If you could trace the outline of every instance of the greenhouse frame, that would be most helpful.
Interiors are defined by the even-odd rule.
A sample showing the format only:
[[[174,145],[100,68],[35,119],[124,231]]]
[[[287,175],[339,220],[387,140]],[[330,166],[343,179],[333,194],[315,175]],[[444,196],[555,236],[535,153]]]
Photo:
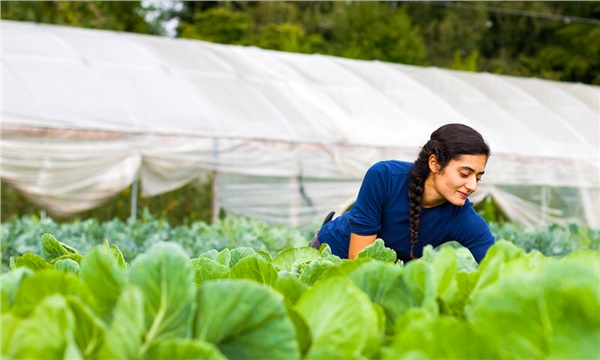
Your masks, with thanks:
[[[94,208],[138,181],[144,195],[153,196],[173,190],[200,178],[214,175],[215,209],[291,227],[307,227],[333,209],[339,214],[353,203],[366,169],[378,160],[395,159],[413,161],[433,130],[446,123],[464,123],[480,131],[493,150],[481,185],[471,200],[476,203],[490,196],[508,218],[523,225],[578,223],[600,228],[600,86],[371,61],[361,61],[317,54],[299,54],[184,39],[2,20],[1,178],[51,214],[69,215]]]

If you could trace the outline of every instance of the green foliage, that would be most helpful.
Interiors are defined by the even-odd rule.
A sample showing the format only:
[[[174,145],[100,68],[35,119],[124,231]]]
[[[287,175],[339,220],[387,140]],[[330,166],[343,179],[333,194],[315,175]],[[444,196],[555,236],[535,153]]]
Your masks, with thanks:
[[[359,259],[365,259],[367,258],[379,260],[386,262],[395,262],[397,257],[396,252],[393,250],[385,247],[384,241],[381,239],[376,239],[375,242],[369,245],[362,250],[357,257]]]
[[[597,40],[600,35],[600,26],[584,24],[572,24],[567,26],[556,29],[552,40],[542,45],[535,57],[531,56],[524,56],[520,58],[532,71],[539,72],[545,71],[558,80],[581,82],[600,85],[600,46]]]
[[[50,234],[43,234],[41,240],[42,238],[42,249],[44,256],[46,260],[51,261],[61,257],[67,255],[74,253],[76,251],[69,251],[66,246],[63,246],[55,237]]]
[[[13,320],[18,321],[10,334],[3,334],[8,340],[2,350],[3,357],[16,358],[72,358],[81,358],[80,352],[75,342],[75,334],[76,320],[68,305],[66,298],[58,294],[45,296],[36,307],[32,316]]]
[[[307,357],[321,358],[326,355],[342,354],[346,357],[357,358],[361,355],[368,357],[372,356],[381,346],[382,332],[380,314],[371,302],[368,296],[346,278],[340,277],[324,280],[314,285],[303,294],[296,305],[299,312],[306,321],[312,336],[312,343]]]
[[[257,45],[262,48],[283,51],[301,53],[310,53],[317,52],[324,44],[324,40],[320,34],[313,34],[307,35],[302,27],[298,25],[289,23],[285,23],[280,25],[276,24],[269,24],[263,27],[258,38]]]
[[[92,248],[82,261],[78,275],[80,279],[89,284],[96,284],[89,287],[96,300],[97,304],[97,315],[104,320],[110,320],[112,315],[114,305],[117,301],[125,285],[126,280],[120,271],[126,268],[120,264],[104,246],[97,246]]]
[[[310,230],[294,230],[276,226],[271,226],[261,221],[238,217],[228,216],[212,225],[204,222],[195,222],[187,226],[171,226],[164,220],[155,219],[146,211],[138,221],[124,221],[117,219],[101,223],[95,219],[65,223],[60,223],[48,218],[41,219],[35,216],[27,216],[0,224],[2,264],[3,269],[8,266],[10,257],[25,253],[29,255],[16,258],[19,266],[24,264],[33,269],[52,267],[51,260],[67,257],[77,261],[81,255],[71,253],[79,250],[85,253],[89,252],[93,246],[103,244],[117,261],[120,267],[126,267],[125,259],[132,261],[139,254],[150,248],[154,243],[167,241],[179,244],[184,248],[188,256],[193,257],[212,249],[239,248],[231,254],[228,249],[227,256],[235,258],[227,263],[237,261],[242,257],[241,248],[245,247],[275,253],[291,247],[307,244],[312,235]],[[39,245],[42,235],[44,238],[45,250]],[[65,242],[60,242],[53,236],[48,234],[53,234]],[[48,256],[47,261],[41,256]],[[74,245],[68,247],[66,243]]]
[[[139,221],[123,221],[116,219],[102,223],[92,219],[67,223],[59,223],[49,218],[40,219],[34,216],[25,216],[19,219],[0,224],[2,263],[3,270],[9,266],[11,255],[18,266],[26,266],[34,270],[52,268],[57,259],[71,259],[80,263],[82,257],[76,251],[89,252],[94,245],[104,244],[121,267],[127,267],[126,259],[130,262],[139,254],[150,248],[156,242],[167,241],[181,244],[189,257],[195,257],[212,250],[214,255],[211,259],[223,265],[230,266],[249,253],[261,250],[271,254],[280,254],[272,260],[283,271],[300,275],[303,264],[318,257],[336,264],[337,260],[326,245],[321,252],[311,248],[301,249],[293,248],[307,243],[312,236],[312,230],[296,230],[273,226],[257,220],[228,216],[213,225],[197,221],[187,226],[170,226],[166,221],[157,219],[145,212]],[[522,228],[510,223],[501,224],[490,222],[490,227],[497,240],[508,240],[528,252],[537,251],[549,256],[562,256],[580,249],[600,250],[600,230],[578,225]],[[46,242],[52,238],[60,245],[59,254],[69,253],[46,261],[39,240],[46,232],[66,241],[60,242],[50,235],[45,236]],[[454,248],[461,259],[459,265],[463,271],[471,271],[477,265],[468,251],[456,243],[443,244]],[[383,260],[395,261],[394,251],[375,244],[360,256]],[[242,248],[246,248],[247,254],[242,254]],[[268,259],[257,253],[256,256]],[[17,257],[20,253],[28,255]]]
[[[196,291],[193,267],[180,245],[172,243],[156,243],[146,252],[137,257],[131,265],[129,272],[129,281],[140,289],[144,299],[144,342],[138,351],[138,356],[146,352],[149,347],[164,340],[182,337],[190,337],[193,317],[195,309],[194,299]]]
[[[225,360],[227,359],[219,350],[215,345],[201,340],[191,339],[174,339],[161,342],[153,346],[147,353],[147,358],[152,359],[196,359],[219,360]]]
[[[270,287],[246,280],[225,280],[216,282],[208,282],[199,287],[197,298],[198,315],[195,322],[195,331],[194,338],[215,344],[227,358],[240,359],[260,358],[267,354],[270,359],[300,359],[300,353],[296,337],[294,324],[287,315],[287,311],[283,300],[283,296]]]
[[[316,249],[309,247],[304,248],[292,248],[284,250],[273,260],[273,263],[278,269],[292,273],[299,274],[300,269],[299,271],[298,267],[299,265],[321,257],[320,253]]]
[[[180,24],[181,31],[180,36],[182,37],[226,44],[242,44],[247,35],[250,25],[250,19],[248,15],[243,13],[231,11],[224,8],[213,8],[203,12],[199,12],[195,14],[193,23],[185,23]]]
[[[259,358],[267,354],[274,359],[345,358],[349,359],[446,358],[596,358],[600,323],[596,314],[600,302],[600,252],[591,250],[577,251],[560,258],[543,256],[540,252],[527,253],[508,241],[500,241],[490,249],[480,267],[468,272],[460,270],[463,258],[454,247],[446,246],[437,251],[427,248],[423,257],[405,265],[364,257],[353,261],[334,259],[325,246],[322,252],[306,247],[288,249],[272,258],[250,248],[210,250],[191,260],[179,245],[160,241],[137,257],[129,267],[124,267],[106,244],[97,245],[83,257],[78,275],[50,269],[34,271],[20,266],[2,275],[2,357],[111,358]],[[232,270],[197,283],[198,270],[204,267],[212,268],[216,265]]]
[[[236,263],[230,270],[229,277],[233,279],[246,279],[254,281],[258,283],[272,286],[276,283],[278,275],[275,267],[269,262],[260,257],[252,256],[247,256]]]
[[[499,206],[498,207],[494,198],[490,196],[486,196],[484,200],[474,205],[474,209],[489,223],[493,223],[504,224],[508,219],[502,212]]]
[[[427,4],[405,3],[403,7],[413,20],[416,26],[418,26],[425,41],[429,61],[433,66],[448,67],[452,69],[471,71],[477,71],[477,60],[467,68],[461,67],[455,67],[457,57],[470,59],[475,53],[479,54],[481,50],[482,39],[486,29],[487,13],[483,12],[467,12],[449,8],[442,8]]]
[[[436,316],[418,308],[412,308],[399,318],[395,334],[389,348],[384,351],[384,359],[409,358],[437,359],[441,358],[456,359],[499,359],[501,354],[497,344],[488,337],[481,334],[469,323],[456,318]],[[444,341],[437,340],[444,337]],[[464,339],[469,339],[467,344]],[[463,344],[461,347],[456,344]]]
[[[272,24],[268,24],[262,31],[258,43],[260,47],[269,49],[293,52],[302,52],[300,45],[301,40],[305,35],[304,30],[299,26],[292,24],[284,24],[280,25]]]
[[[389,5],[383,2],[340,2],[334,17],[336,25],[332,41],[332,50],[331,54],[350,58],[370,60],[377,60],[419,65],[425,64],[426,54],[425,43],[418,29],[413,26],[410,16],[400,9],[392,10]]]
[[[456,51],[453,58],[452,62],[449,67],[455,70],[459,70],[475,72],[477,71],[477,62],[479,58],[479,51],[474,51],[470,53],[464,58],[459,51]]]
[[[19,267],[8,273],[2,277],[2,287],[0,288],[1,296],[1,304],[2,313],[13,305],[16,292],[24,278],[33,274],[33,271],[26,267]]]
[[[156,34],[158,30],[147,23],[144,18],[144,11],[141,5],[141,1],[87,1],[83,2],[75,1],[3,1],[1,8],[1,18],[5,19],[73,26],[78,27]]]
[[[411,292],[402,273],[403,268],[400,266],[378,261],[367,261],[354,269],[345,275],[357,286],[368,295],[371,301],[383,309],[385,316],[385,332],[389,335],[393,334],[395,325],[395,320],[408,309],[417,305],[417,301]]]
[[[518,358],[541,358],[545,357],[568,358],[589,358],[597,355],[600,324],[597,314],[597,308],[600,295],[598,264],[598,252],[585,251],[572,254],[560,259],[546,259],[530,254],[506,263],[495,281],[471,295],[471,303],[466,307],[467,317],[476,327],[494,339],[507,356]],[[495,326],[488,326],[492,320]]]
[[[527,252],[537,251],[547,256],[563,256],[576,251],[584,249],[600,250],[600,229],[594,229],[584,225],[580,225],[572,224],[568,226],[553,225],[547,226],[541,226],[526,228],[520,227],[512,223],[506,223],[501,226],[492,222],[489,227],[497,240],[506,240],[515,244]]]

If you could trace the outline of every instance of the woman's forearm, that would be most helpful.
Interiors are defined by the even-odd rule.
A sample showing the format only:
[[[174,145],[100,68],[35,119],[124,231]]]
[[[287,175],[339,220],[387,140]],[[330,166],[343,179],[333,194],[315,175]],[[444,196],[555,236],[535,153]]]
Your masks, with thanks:
[[[376,238],[376,235],[363,236],[352,233],[351,234],[349,246],[348,259],[352,260],[355,259],[359,252],[369,245],[375,242]]]

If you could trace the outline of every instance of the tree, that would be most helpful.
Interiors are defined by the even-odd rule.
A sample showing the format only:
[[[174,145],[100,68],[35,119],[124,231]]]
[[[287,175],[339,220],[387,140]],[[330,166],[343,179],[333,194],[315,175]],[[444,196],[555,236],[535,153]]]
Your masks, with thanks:
[[[600,2],[552,2],[548,4],[552,12],[562,16],[562,20],[553,22],[553,26],[545,35],[537,40],[534,54],[527,56],[518,57],[530,70],[536,76],[571,82],[580,82],[600,85],[600,43],[598,39],[600,35]]]
[[[274,50],[303,53],[310,53],[322,50],[324,42],[320,34],[307,34],[304,29],[298,21],[298,12],[295,4],[279,2],[258,2],[252,3],[236,2],[234,3],[225,3],[195,12],[192,22],[184,22],[180,24],[180,37],[191,38],[220,43],[231,44],[252,45]]]
[[[194,19],[193,23],[180,23],[180,37],[190,38],[219,43],[228,44],[243,44],[247,42],[248,34],[250,27],[250,18],[247,14],[230,10],[225,8],[214,7],[206,11],[198,12],[194,15]]]
[[[597,83],[599,75],[598,33],[600,14],[600,2],[563,1],[489,2],[484,1],[470,2],[457,2],[432,3],[412,2],[403,3],[402,7],[414,20],[426,41],[429,61],[435,66],[455,68],[465,70],[466,61],[477,52],[476,70],[519,76],[534,76],[553,80],[572,81],[579,81],[587,83]]]
[[[144,17],[145,11],[141,5],[141,1],[88,1],[84,2],[66,1],[3,1],[1,8],[1,18],[5,19],[82,27],[141,33],[158,33],[158,28],[153,27],[146,22]]]
[[[590,83],[600,85],[600,41],[600,26],[581,24],[573,24],[557,29],[553,33],[553,43],[543,45],[535,56],[521,57],[522,61],[527,65],[534,74],[544,77],[564,81]]]
[[[450,64],[450,68],[455,70],[459,70],[475,72],[477,71],[477,64],[479,57],[479,51],[474,51],[464,57],[463,57],[461,53],[458,49],[455,53],[454,58]]]
[[[287,23],[280,25],[270,24],[265,26],[260,33],[258,41],[258,44],[261,48],[300,53],[313,53],[323,45],[323,40],[321,36],[317,34],[307,36],[302,28],[294,24]]]
[[[455,68],[457,59],[469,58],[480,52],[481,48],[482,36],[487,27],[488,12],[477,12],[449,7],[437,6],[429,3],[413,2],[404,2],[401,7],[413,20],[414,26],[419,28],[421,34],[425,41],[429,63],[434,66]],[[477,72],[479,55],[475,57],[475,67],[468,70]],[[462,70],[467,70],[462,66],[458,66]]]
[[[425,43],[418,29],[412,25],[411,19],[404,10],[391,7],[389,3],[381,2],[338,2],[336,6],[334,18],[333,37],[331,41],[333,55],[358,59],[375,60],[421,65],[426,63],[426,54]]]

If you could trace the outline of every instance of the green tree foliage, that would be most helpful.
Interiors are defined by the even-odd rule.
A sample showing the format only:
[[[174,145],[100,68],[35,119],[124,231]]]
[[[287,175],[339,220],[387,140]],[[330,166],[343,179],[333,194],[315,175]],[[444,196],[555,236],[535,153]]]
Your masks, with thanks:
[[[144,11],[141,5],[141,1],[17,1],[3,1],[1,8],[1,18],[5,19],[73,26],[80,27],[102,29],[141,33],[157,33],[158,29],[148,24],[144,17]]]
[[[280,25],[270,24],[265,26],[260,33],[258,40],[258,44],[261,48],[300,53],[311,53],[323,46],[323,38],[318,34],[306,35],[305,31],[299,26],[295,24],[285,23]]]
[[[515,2],[479,2],[443,2],[433,3],[407,2],[402,4],[402,8],[408,13],[419,28],[427,44],[428,60],[435,66],[465,70],[465,61],[477,51],[479,55],[476,61],[476,70],[518,76],[532,76],[554,80],[590,83],[598,84],[598,63],[600,56],[596,39],[600,28],[600,2],[543,2],[537,1]]]
[[[429,3],[413,2],[404,2],[401,7],[412,19],[425,41],[427,52],[427,59],[432,66],[456,68],[463,70],[476,71],[478,67],[466,69],[462,66],[456,67],[456,62],[473,55],[476,51],[480,52],[483,34],[486,29],[486,25],[488,14],[484,12],[466,12],[462,10],[437,6]],[[477,57],[475,66],[479,58]]]
[[[297,9],[294,5],[288,3],[270,2],[262,3],[239,3],[235,6],[226,4],[219,6],[214,6],[194,13],[192,22],[182,21],[179,27],[179,37],[190,38],[219,43],[242,45],[252,45],[267,49],[282,51],[302,53],[312,53],[322,50],[323,40],[321,34],[307,34],[299,20]],[[191,10],[185,9],[186,13]]]
[[[572,24],[553,31],[553,42],[542,45],[536,56],[524,56],[519,58],[535,73],[540,73],[542,77],[566,81],[575,81],[600,85],[600,41],[600,26],[581,24]]]
[[[193,23],[183,23],[180,25],[181,37],[190,38],[213,42],[228,44],[241,44],[245,42],[250,26],[250,19],[248,15],[244,13],[232,11],[224,8],[212,8],[206,11],[195,13]]]
[[[248,14],[251,18],[256,29],[260,30],[263,26],[271,24],[279,24],[290,23],[301,24],[300,19],[300,13],[301,9],[292,2],[280,1],[266,1],[262,2],[232,2],[230,6],[234,9]]]
[[[537,76],[541,74],[532,71],[521,59],[528,56],[534,56],[537,50],[536,43],[550,32],[558,22],[530,16],[520,16],[498,12],[488,12],[487,28],[483,33],[480,48],[482,56],[480,70],[503,74],[521,76]],[[551,10],[545,2],[516,2],[512,3],[488,3],[491,5],[508,9],[539,14],[550,14]]]
[[[252,45],[275,50],[306,53],[316,52],[358,59],[378,60],[414,64],[425,64],[426,52],[423,39],[407,14],[402,9],[393,9],[387,2],[338,2],[321,4],[276,2],[226,2],[196,13],[193,17],[193,23],[181,22],[179,36],[223,43]],[[189,7],[181,11],[188,14],[184,17],[189,18]]]
[[[391,8],[388,3],[376,2],[340,2],[335,12],[335,27],[332,43],[333,54],[356,59],[377,60],[413,64],[425,64],[426,56],[424,41],[417,28],[413,27],[411,19],[403,10]]]
[[[488,16],[488,27],[484,35],[484,42],[482,45],[482,51],[486,57],[500,57],[504,56],[513,59],[517,59],[520,54],[534,54],[536,40],[557,23],[557,22],[544,20],[529,16],[519,16],[497,12],[490,12]],[[506,3],[501,4],[495,3],[488,3],[500,7],[510,9],[517,11],[524,11],[541,14],[549,14],[551,11],[545,2],[515,2],[510,4]]]
[[[464,58],[461,53],[458,49],[454,55],[454,57],[449,67],[452,69],[457,70],[469,71],[473,72],[477,71],[477,64],[479,57],[479,51],[473,51]]]

